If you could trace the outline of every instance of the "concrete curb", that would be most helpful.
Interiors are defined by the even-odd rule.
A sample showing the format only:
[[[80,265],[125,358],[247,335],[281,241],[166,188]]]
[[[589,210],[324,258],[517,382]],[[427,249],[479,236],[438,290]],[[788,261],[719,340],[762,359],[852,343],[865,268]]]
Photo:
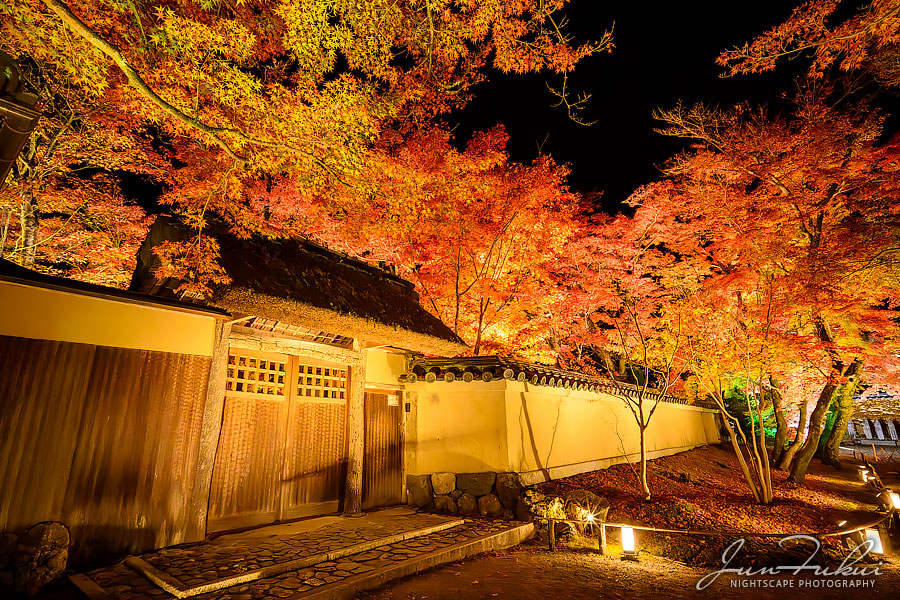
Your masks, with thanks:
[[[182,599],[277,575],[371,550],[380,547],[432,534],[464,524],[465,519],[454,519],[440,524],[384,537],[328,552],[305,557],[260,568],[234,576],[194,586],[186,586],[174,577],[150,564],[140,557],[130,556],[124,559],[124,563],[176,598]],[[72,581],[78,586],[78,582]]]
[[[534,523],[526,523],[498,533],[488,534],[476,539],[460,543],[399,563],[347,578],[342,581],[324,585],[312,590],[297,593],[288,597],[288,600],[351,600],[361,591],[376,588],[394,579],[416,574],[424,570],[443,564],[466,558],[477,554],[504,549],[517,545],[534,535]]]

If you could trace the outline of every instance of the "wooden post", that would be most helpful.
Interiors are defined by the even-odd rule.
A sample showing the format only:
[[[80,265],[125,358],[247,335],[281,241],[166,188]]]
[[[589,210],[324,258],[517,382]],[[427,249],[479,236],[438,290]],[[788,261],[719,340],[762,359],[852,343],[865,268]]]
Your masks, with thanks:
[[[360,351],[360,360],[358,366],[350,368],[350,390],[348,412],[348,460],[343,515],[361,515],[363,471],[365,415],[364,410],[366,351],[359,346],[359,342],[354,339],[354,349]]]
[[[606,527],[604,523],[600,523],[600,529],[599,550],[601,555],[607,555],[607,536]]]
[[[223,417],[230,331],[232,322],[216,321],[215,334],[206,395],[201,424],[200,441],[198,452],[198,459],[190,501],[185,543],[204,539],[206,535],[207,520],[211,482]]]
[[[549,551],[555,551],[556,547],[555,520],[548,519],[548,527]]]

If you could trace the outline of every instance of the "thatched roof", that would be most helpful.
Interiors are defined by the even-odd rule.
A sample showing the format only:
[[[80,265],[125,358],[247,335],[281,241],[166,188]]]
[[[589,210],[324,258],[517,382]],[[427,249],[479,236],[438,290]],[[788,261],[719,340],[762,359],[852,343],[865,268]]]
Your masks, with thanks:
[[[379,345],[385,345],[433,355],[454,356],[467,347],[446,325],[421,306],[412,283],[358,260],[338,254],[304,240],[292,239],[237,238],[220,225],[212,225],[205,231],[216,238],[220,245],[220,262],[233,282],[215,289],[209,303],[240,315],[253,315],[306,327],[323,329]],[[132,289],[160,295],[173,295],[180,281],[156,281],[153,273],[158,262],[151,249],[162,241],[183,239],[188,233],[170,217],[159,217],[153,226],[139,253]]]

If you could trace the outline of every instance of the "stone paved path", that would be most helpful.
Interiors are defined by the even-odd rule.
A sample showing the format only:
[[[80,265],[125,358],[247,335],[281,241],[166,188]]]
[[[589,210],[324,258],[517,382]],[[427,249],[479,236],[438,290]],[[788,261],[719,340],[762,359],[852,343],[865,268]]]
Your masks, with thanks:
[[[405,507],[372,512],[360,518],[328,517],[273,526],[238,534],[224,535],[207,542],[191,546],[166,548],[140,557],[153,566],[189,586],[194,586],[282,563],[417,530],[439,526],[455,521],[442,516],[416,513]],[[303,527],[309,523],[320,523],[318,527],[309,530]]]
[[[330,584],[340,585],[344,580],[427,555],[436,551],[507,530],[512,524],[501,520],[476,519],[454,527],[308,567],[194,596],[198,600],[244,600],[298,598]],[[236,567],[257,562],[263,558],[289,556],[280,552],[292,543],[284,540],[264,542],[252,537],[240,540],[230,539],[210,543],[217,549],[199,547],[171,548],[141,558],[170,574],[180,573],[185,582],[196,580],[209,581],[226,571],[232,573]],[[166,599],[174,597],[125,564],[111,566],[85,574],[114,600],[134,600],[139,598]],[[352,523],[360,523],[360,519],[347,519],[338,526],[298,534],[292,539],[296,552],[313,553],[312,546],[319,550],[341,544],[341,535],[347,535],[342,544],[352,546],[365,534],[353,529]],[[448,520],[444,517],[415,514],[413,520],[422,523],[437,519]],[[395,530],[398,524],[385,525],[385,531]],[[253,548],[254,543],[260,543],[265,549]],[[243,561],[240,552],[250,552]],[[222,560],[221,565],[214,563],[216,559]],[[373,530],[361,527],[362,532]]]

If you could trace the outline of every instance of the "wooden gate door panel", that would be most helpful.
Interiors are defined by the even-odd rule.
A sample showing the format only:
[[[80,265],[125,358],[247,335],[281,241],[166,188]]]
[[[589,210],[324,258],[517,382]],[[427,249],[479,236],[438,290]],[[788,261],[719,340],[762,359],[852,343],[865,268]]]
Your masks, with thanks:
[[[288,406],[289,356],[233,348],[229,356],[223,423],[213,472],[207,530],[211,532],[272,522],[278,518],[281,487],[277,484],[281,477]]]
[[[282,485],[282,518],[292,518],[339,511],[346,476],[347,456],[347,367],[298,357],[299,364],[290,417]]]
[[[396,394],[365,392],[365,450],[363,464],[363,509],[397,504],[401,503],[402,473],[401,423],[402,416],[399,399]]]

